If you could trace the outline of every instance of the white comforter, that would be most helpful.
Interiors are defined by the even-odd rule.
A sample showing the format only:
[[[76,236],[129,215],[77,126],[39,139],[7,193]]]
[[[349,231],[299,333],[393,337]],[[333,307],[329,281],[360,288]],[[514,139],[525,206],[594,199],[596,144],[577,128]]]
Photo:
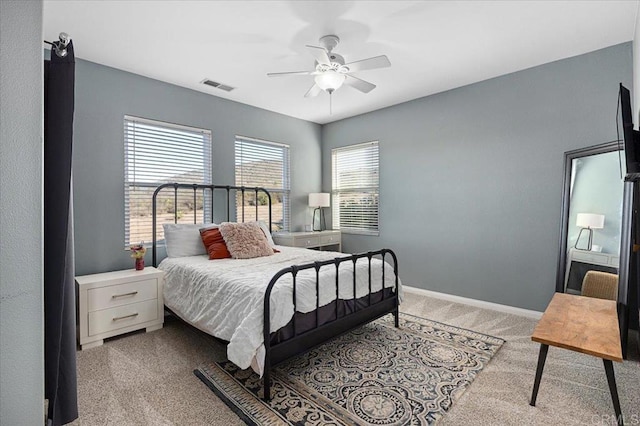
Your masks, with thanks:
[[[214,336],[229,341],[227,351],[229,360],[241,368],[252,367],[258,374],[262,375],[264,365],[263,318],[265,290],[270,280],[276,272],[286,267],[347,256],[342,253],[317,251],[290,247],[276,246],[280,252],[270,256],[251,259],[231,259],[209,260],[207,255],[164,259],[158,267],[165,272],[164,291],[164,304],[192,325]],[[270,300],[271,320],[271,332],[278,330],[291,320],[293,313],[291,274],[287,274],[281,278],[272,291]],[[314,310],[316,306],[315,269],[300,271],[297,277],[297,311],[305,313]],[[335,265],[320,268],[320,306],[326,305],[335,299]],[[344,299],[353,299],[353,262],[345,262],[340,265],[340,279],[339,298]],[[368,294],[368,261],[365,257],[357,262],[356,278],[356,298]],[[372,292],[381,290],[382,262],[378,259],[372,259]],[[395,277],[391,263],[385,263],[385,288],[395,287]]]

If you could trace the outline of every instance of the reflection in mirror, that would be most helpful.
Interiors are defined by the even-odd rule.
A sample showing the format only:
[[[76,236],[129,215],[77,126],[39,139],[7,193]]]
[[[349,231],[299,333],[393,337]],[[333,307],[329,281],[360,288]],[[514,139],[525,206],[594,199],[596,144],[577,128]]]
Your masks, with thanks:
[[[571,162],[571,173],[569,193],[569,213],[566,239],[567,257],[564,288],[567,293],[581,294],[583,281],[587,271],[594,270],[618,275],[621,228],[623,192],[624,186],[620,176],[618,150],[573,158]]]
[[[570,193],[568,240],[568,246],[585,249],[586,247],[585,241],[580,241],[578,246],[576,247],[576,241],[582,226],[589,225],[588,220],[594,218],[587,217],[587,223],[577,223],[578,214],[582,215],[582,220],[586,214],[605,216],[602,229],[596,229],[592,221],[593,237],[592,251],[619,255],[620,241],[623,190],[624,186],[619,173],[619,162],[618,151],[577,158],[572,160],[572,182]],[[582,239],[587,235],[584,231]]]

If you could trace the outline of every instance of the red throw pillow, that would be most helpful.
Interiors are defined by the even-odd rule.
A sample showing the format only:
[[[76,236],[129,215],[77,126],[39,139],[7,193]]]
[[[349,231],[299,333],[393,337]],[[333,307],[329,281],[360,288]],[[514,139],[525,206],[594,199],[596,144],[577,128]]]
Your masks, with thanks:
[[[232,257],[218,228],[201,229],[200,233],[203,243],[209,255],[209,259],[219,259],[230,258]]]

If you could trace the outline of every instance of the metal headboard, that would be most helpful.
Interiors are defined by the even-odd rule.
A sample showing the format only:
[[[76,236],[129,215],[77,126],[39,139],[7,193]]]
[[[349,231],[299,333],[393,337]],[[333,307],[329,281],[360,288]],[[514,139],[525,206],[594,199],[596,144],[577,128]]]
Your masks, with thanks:
[[[245,209],[244,202],[246,193],[254,193],[256,198],[255,209],[255,218],[257,221],[259,217],[258,204],[257,199],[260,192],[266,194],[268,201],[268,222],[269,230],[272,231],[272,201],[270,193],[266,189],[259,187],[231,186],[227,185],[220,185],[167,183],[157,187],[152,196],[152,237],[153,241],[152,250],[152,258],[153,266],[157,266],[157,232],[156,228],[157,224],[157,195],[164,189],[169,188],[173,188],[174,194],[174,223],[178,223],[178,191],[180,189],[193,191],[194,210],[194,223],[197,223],[197,209],[195,208],[197,196],[199,190],[204,191],[211,190],[211,202],[210,204],[213,221],[214,203],[214,195],[216,190],[226,190],[226,220],[230,222],[230,195],[231,191],[240,192],[242,196],[241,220],[245,221]]]

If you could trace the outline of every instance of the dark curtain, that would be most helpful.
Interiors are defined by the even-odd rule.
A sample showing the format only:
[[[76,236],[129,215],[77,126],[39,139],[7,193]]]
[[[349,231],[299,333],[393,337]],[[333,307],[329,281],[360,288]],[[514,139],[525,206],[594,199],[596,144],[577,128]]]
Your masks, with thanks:
[[[49,399],[48,424],[59,425],[71,422],[78,417],[77,400],[75,296],[72,206],[72,182],[71,178],[75,64],[73,46],[71,42],[67,47],[67,55],[61,59],[52,48],[50,61],[45,61],[44,198],[44,279],[45,343],[45,398]]]

